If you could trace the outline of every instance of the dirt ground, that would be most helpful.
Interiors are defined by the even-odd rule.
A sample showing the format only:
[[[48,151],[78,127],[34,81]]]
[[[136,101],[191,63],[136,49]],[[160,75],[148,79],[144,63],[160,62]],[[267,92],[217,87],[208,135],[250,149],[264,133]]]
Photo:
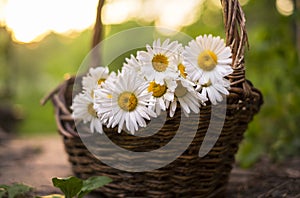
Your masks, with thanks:
[[[60,136],[56,135],[25,138],[6,138],[8,137],[0,134],[0,184],[11,184],[15,182],[27,184],[34,187],[36,195],[43,195],[55,193],[60,193],[60,191],[52,186],[51,179],[54,177],[66,177],[72,175],[71,169],[67,159],[68,157],[64,151],[64,147]],[[237,167],[233,169],[228,187],[228,191],[226,197],[240,198],[265,197],[279,198],[280,197],[296,197],[300,198],[300,158],[295,158],[280,164],[273,164],[266,160],[262,160],[249,170],[244,170]],[[89,197],[98,197],[94,195]]]

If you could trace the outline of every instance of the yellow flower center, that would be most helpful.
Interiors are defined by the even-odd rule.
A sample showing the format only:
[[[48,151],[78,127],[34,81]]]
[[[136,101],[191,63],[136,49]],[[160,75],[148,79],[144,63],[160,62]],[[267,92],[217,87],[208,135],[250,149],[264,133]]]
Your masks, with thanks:
[[[92,89],[90,94],[93,99],[94,97],[94,89],[93,91]]]
[[[134,110],[137,106],[138,102],[138,99],[136,97],[134,93],[130,92],[124,92],[120,94],[118,98],[118,103],[119,107],[125,111],[129,111],[129,112]]]
[[[97,117],[97,114],[94,108],[93,107],[93,103],[90,103],[88,106],[88,113],[94,117]]]
[[[159,72],[161,72],[165,71],[168,66],[169,62],[167,57],[164,55],[160,54],[157,54],[153,57],[152,61],[152,65],[155,70]]]
[[[188,92],[186,88],[179,82],[175,90],[175,95],[179,98],[184,97],[187,93]]]
[[[98,85],[102,85],[100,84],[106,80],[107,79],[102,78],[98,80],[97,83]]]
[[[151,82],[150,83],[148,88],[148,92],[154,92],[151,94],[155,97],[160,97],[164,95],[166,93],[167,87],[166,85],[162,85],[158,84],[153,81]]]
[[[209,50],[205,50],[199,54],[198,59],[198,66],[202,69],[206,71],[210,71],[214,69],[217,64],[218,58],[217,60],[217,55],[213,52]]]
[[[185,72],[185,67],[181,62],[178,66],[178,70],[179,70],[182,77],[185,78],[186,78],[187,74]]]
[[[201,85],[203,87],[208,87],[212,85],[211,81],[210,80],[206,83]]]

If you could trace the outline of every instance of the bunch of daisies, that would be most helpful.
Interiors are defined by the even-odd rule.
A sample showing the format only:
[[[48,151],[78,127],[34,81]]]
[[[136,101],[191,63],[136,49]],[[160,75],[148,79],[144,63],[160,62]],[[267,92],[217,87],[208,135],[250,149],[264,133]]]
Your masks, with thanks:
[[[103,132],[103,126],[108,127],[114,127],[118,126],[118,132],[122,131],[124,127],[133,134],[141,127],[146,127],[146,121],[161,114],[162,111],[167,111],[170,117],[174,116],[178,104],[187,117],[192,112],[199,113],[200,106],[209,101],[214,105],[223,100],[224,96],[229,94],[230,83],[225,77],[233,72],[231,65],[232,59],[231,49],[225,46],[224,40],[219,37],[214,37],[211,35],[198,36],[195,40],[190,41],[187,46],[183,47],[178,41],[171,41],[168,39],[163,42],[159,39],[154,41],[152,46],[146,45],[146,51],[138,51],[136,56],[132,55],[126,61],[123,65],[122,70],[117,73],[112,72],[106,67],[91,68],[88,73],[82,80],[83,91],[74,97],[71,108],[73,111],[73,118],[84,123],[90,123],[90,132]]]

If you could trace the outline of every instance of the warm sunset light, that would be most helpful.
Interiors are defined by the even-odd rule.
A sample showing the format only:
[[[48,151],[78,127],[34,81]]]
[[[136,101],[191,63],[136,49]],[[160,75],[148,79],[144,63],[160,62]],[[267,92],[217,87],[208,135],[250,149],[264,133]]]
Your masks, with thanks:
[[[51,31],[59,33],[63,33],[72,30],[82,30],[88,27],[93,24],[96,14],[97,0],[92,0],[86,1],[80,0],[76,1],[68,0],[42,0],[44,1],[36,0],[28,0],[24,1],[20,0],[8,0],[6,5],[4,9],[5,22],[9,29],[13,30],[14,39],[18,41],[25,42],[29,42],[35,39],[39,36],[43,35]]]
[[[92,26],[95,20],[98,0],[90,0],[86,1],[82,0],[32,0],[0,0],[0,23],[4,24],[12,31],[14,40],[18,42],[29,43],[27,42],[37,41],[41,39],[50,32],[62,33],[66,33],[74,31],[81,31]],[[183,0],[153,0],[149,1],[141,0],[111,0],[106,2],[103,8],[103,22],[105,25],[122,23],[132,19],[137,19],[143,21],[155,21],[156,25],[170,28],[178,30],[182,27],[193,23],[196,19],[197,9],[203,1],[199,0],[181,1]]]
[[[292,14],[294,10],[294,5],[292,1],[293,0],[276,0],[276,6],[279,13],[285,16],[288,16]]]

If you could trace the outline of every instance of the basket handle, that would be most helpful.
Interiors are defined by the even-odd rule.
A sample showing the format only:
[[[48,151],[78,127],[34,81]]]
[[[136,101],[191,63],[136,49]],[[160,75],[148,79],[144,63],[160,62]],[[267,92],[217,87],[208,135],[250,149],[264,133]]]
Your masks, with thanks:
[[[232,67],[234,71],[228,77],[231,83],[231,92],[234,91],[234,87],[243,87],[243,97],[246,98],[250,96],[252,92],[250,86],[246,83],[245,76],[244,55],[246,46],[249,48],[248,38],[246,28],[246,21],[244,13],[240,4],[238,0],[220,0],[223,8],[223,12],[224,26],[226,34],[226,45],[231,47],[232,51]]]
[[[103,31],[102,14],[102,10],[105,0],[99,0],[98,3],[97,10],[96,21],[94,26],[94,30],[92,42],[91,48],[93,49],[95,47],[102,41],[103,35]],[[91,51],[95,53],[92,54],[92,66],[98,66],[98,65],[100,62],[100,53],[96,51]]]
[[[233,69],[243,69],[244,67],[244,52],[245,46],[249,47],[247,34],[246,27],[246,21],[244,13],[240,4],[238,0],[221,0],[221,2],[223,9],[223,14],[224,24],[226,35],[226,45],[231,46],[233,55],[233,66],[232,64]]]

